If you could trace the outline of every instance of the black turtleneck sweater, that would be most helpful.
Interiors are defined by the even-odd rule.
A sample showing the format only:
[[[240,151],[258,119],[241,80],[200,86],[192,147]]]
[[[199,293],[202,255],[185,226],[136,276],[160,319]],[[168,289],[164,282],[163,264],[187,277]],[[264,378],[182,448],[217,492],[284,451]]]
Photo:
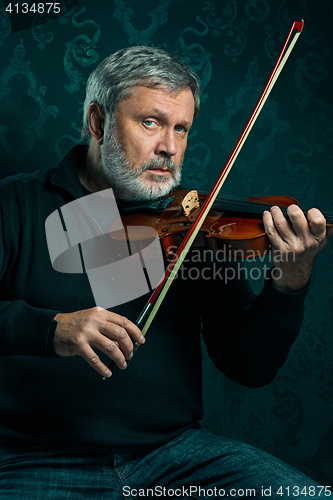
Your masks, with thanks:
[[[133,360],[125,371],[115,369],[112,377],[105,381],[80,357],[56,357],[53,351],[55,324],[51,321],[58,312],[71,312],[96,306],[86,274],[68,274],[55,271],[51,265],[45,234],[45,221],[51,213],[70,201],[85,195],[78,177],[76,166],[85,159],[86,148],[78,145],[63,159],[58,168],[10,177],[0,182],[0,386],[0,443],[45,446],[98,447],[100,452],[111,446],[137,448],[156,445],[168,441],[189,428],[199,427],[198,420],[202,418],[200,332],[214,364],[232,380],[250,387],[261,386],[271,381],[284,361],[301,325],[305,290],[292,294],[284,294],[272,287],[268,279],[257,299],[244,279],[236,279],[225,283],[223,272],[215,274],[215,279],[190,279],[186,272],[173,283],[148,332],[146,345],[141,346]],[[128,303],[115,307],[114,311],[135,321],[150,295],[146,295]],[[213,263],[185,263],[187,269],[213,266]],[[100,355],[107,364],[106,356]]]

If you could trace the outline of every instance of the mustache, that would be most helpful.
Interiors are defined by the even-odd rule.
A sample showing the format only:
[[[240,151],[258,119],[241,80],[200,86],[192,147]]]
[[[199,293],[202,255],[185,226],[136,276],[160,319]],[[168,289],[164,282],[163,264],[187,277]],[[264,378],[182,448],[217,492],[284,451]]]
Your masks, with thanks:
[[[175,175],[177,171],[177,167],[176,166],[171,159],[172,158],[158,158],[160,159],[151,160],[143,163],[139,169],[136,173],[136,177],[139,177],[143,172],[147,170],[158,169],[168,170],[172,175]]]

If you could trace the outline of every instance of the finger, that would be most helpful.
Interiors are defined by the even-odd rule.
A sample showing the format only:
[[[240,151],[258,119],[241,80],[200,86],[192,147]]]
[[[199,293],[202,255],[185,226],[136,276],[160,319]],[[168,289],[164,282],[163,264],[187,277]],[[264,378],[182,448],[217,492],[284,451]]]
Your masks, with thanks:
[[[307,215],[311,232],[318,240],[322,240],[325,238],[326,234],[326,220],[322,213],[317,209],[315,208],[311,208],[307,213]]]
[[[98,372],[101,376],[105,378],[109,378],[112,374],[109,368],[103,363],[95,352],[89,345],[90,344],[85,344],[82,348],[80,354],[83,359],[88,362],[90,366]]]
[[[266,210],[263,214],[263,222],[266,234],[268,237],[273,248],[275,248],[281,251],[285,250],[286,244],[284,240],[281,237],[274,223],[274,221],[271,212],[267,211]]]
[[[97,333],[95,337],[90,340],[90,345],[93,349],[97,349],[107,355],[110,359],[114,361],[118,368],[124,370],[127,366],[126,360],[124,354],[120,348],[119,344]]]
[[[281,210],[278,206],[273,206],[270,210],[274,225],[279,235],[283,241],[289,245],[295,240],[295,232],[292,227],[284,216]]]
[[[293,228],[297,236],[302,242],[305,248],[311,246],[313,239],[313,235],[311,232],[308,220],[307,220],[303,211],[296,205],[290,205],[287,210],[288,215]]]
[[[105,322],[100,324],[98,327],[99,332],[103,335],[105,339],[109,339],[113,341],[117,341],[119,345],[120,350],[123,352],[124,356],[128,359],[133,351],[133,343],[131,339],[127,333],[125,329],[113,323],[105,321]]]
[[[132,336],[138,339],[140,343],[144,343],[144,339],[138,327],[124,317],[106,310],[102,310],[98,309],[101,314],[98,324],[96,325],[99,332],[110,339],[118,342],[121,350],[124,354],[125,358],[128,360],[132,357],[133,349],[133,343],[129,334],[132,334],[133,329],[133,325],[136,333]]]
[[[145,340],[140,329],[132,322],[125,317],[109,311],[104,309],[101,311],[105,319],[109,322],[117,325],[124,329],[133,340],[138,343],[143,344]]]

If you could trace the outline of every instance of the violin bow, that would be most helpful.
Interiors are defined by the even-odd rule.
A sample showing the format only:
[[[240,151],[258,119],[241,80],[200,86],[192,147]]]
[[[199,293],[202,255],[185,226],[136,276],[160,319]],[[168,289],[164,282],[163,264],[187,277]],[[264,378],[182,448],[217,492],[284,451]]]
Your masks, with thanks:
[[[206,199],[199,212],[195,221],[192,225],[167,268],[161,280],[137,319],[135,324],[139,327],[143,324],[141,330],[144,337],[159,308],[171,284],[186,256],[204,221],[228,175],[250,132],[273,87],[281,72],[304,26],[304,20],[298,22],[294,22],[291,28],[284,45],[267,83],[238,141],[210,193]],[[133,355],[141,344],[135,343],[133,351]],[[114,368],[115,364],[113,361],[110,365],[110,369]],[[296,32],[290,42],[294,29]]]

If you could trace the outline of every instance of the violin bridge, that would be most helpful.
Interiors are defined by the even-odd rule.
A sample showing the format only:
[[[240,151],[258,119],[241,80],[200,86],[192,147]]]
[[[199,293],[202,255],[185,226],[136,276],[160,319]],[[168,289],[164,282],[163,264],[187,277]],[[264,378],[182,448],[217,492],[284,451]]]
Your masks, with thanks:
[[[192,220],[192,218],[190,214],[196,209],[200,208],[199,200],[197,191],[195,190],[191,190],[193,191],[188,192],[184,198],[182,202],[182,206],[186,216],[187,217],[191,220]]]

